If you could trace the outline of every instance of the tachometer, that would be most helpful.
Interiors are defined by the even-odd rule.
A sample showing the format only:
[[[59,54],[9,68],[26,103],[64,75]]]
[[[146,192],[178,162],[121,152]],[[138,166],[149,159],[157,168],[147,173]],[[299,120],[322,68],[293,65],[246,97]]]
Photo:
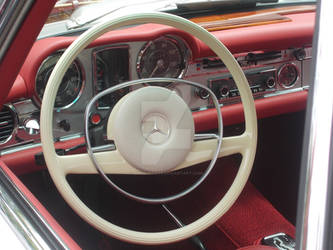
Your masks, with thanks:
[[[140,53],[137,63],[137,73],[140,78],[163,77],[176,78],[181,77],[184,71],[185,67],[184,53],[181,49],[178,41],[169,37],[163,37],[150,42],[146,44],[146,45]]]
[[[76,59],[69,67],[63,78],[59,87],[55,102],[55,108],[63,109],[69,107],[78,100],[82,91],[83,87],[83,75],[79,63]],[[53,69],[60,57],[62,53],[58,51],[58,53],[52,55],[45,59],[45,60],[40,67],[37,74],[35,87],[35,91],[37,95],[38,101],[42,100],[46,85]]]

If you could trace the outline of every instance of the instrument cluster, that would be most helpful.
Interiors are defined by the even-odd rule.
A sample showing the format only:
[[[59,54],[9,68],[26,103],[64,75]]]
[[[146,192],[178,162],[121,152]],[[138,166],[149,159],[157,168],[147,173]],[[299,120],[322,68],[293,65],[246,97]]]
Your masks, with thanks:
[[[236,103],[240,101],[239,93],[230,74],[221,60],[215,57],[199,58],[192,58],[191,49],[182,38],[174,35],[164,35],[153,40],[132,42],[88,48],[82,51],[66,71],[60,85],[55,103],[53,127],[55,140],[64,140],[82,136],[84,130],[83,123],[85,108],[92,97],[104,90],[130,80],[158,77],[173,78],[180,78],[199,83],[210,88],[218,98],[221,106]],[[257,51],[234,55],[245,74],[255,98],[263,98],[295,91],[302,90],[309,85],[309,70],[311,63],[311,48],[290,49],[279,51]],[[64,51],[60,50],[48,56],[41,64],[36,75],[34,94],[31,99],[21,100],[11,104],[11,109],[15,114],[13,118],[15,125],[8,140],[0,141],[1,154],[15,150],[21,145],[25,148],[28,143],[38,144],[40,140],[39,135],[39,111],[45,88],[52,71]],[[91,127],[100,138],[105,137],[105,124],[114,105],[125,95],[139,86],[134,86],[118,90],[99,99],[95,105],[89,117]],[[163,86],[176,91],[185,101],[192,111],[198,111],[213,107],[209,94],[202,90],[175,81]],[[150,81],[150,85],[160,85]],[[143,83],[139,88],[149,85]]]

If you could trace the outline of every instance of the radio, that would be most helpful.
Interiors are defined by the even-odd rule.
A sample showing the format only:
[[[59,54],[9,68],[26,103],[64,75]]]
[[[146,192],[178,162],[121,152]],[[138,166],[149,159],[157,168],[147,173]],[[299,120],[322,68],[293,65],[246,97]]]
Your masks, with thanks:
[[[276,90],[276,69],[271,67],[266,68],[254,69],[244,71],[246,76],[249,83],[250,88],[254,96],[254,97],[262,95]],[[222,102],[232,100],[239,97],[239,92],[233,79],[229,73],[218,78],[210,79],[208,81],[209,86],[215,94],[221,103]]]

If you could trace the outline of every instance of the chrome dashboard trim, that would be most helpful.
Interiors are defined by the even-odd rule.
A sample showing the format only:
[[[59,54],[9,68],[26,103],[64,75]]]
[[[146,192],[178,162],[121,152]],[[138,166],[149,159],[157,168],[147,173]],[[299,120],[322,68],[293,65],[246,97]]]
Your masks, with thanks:
[[[19,152],[26,150],[31,149],[38,147],[40,147],[43,145],[39,142],[37,143],[32,141],[31,143],[23,144],[25,145],[20,145],[16,146],[14,145],[10,147],[2,149],[0,149],[0,157],[6,155]],[[72,135],[60,137],[57,141],[63,142],[66,141],[83,137],[83,134],[81,133],[77,133],[79,134],[74,134]]]
[[[307,89],[303,87],[298,87],[300,88],[296,88],[290,89],[282,90],[271,93],[266,94],[261,97],[266,98],[277,96],[280,96],[281,95],[293,93],[301,91],[307,90]]]
[[[2,156],[10,154],[15,153],[26,150],[34,148],[41,146],[41,143],[32,143],[34,144],[30,144],[19,146],[15,146],[8,148],[0,150],[0,156]]]

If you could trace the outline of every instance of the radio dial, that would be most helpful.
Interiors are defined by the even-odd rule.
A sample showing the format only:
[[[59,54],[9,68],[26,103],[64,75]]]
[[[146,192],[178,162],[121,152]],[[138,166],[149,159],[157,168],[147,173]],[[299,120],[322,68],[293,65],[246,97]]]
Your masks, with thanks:
[[[229,88],[225,86],[223,86],[221,87],[219,93],[220,91],[220,97],[224,98],[229,96]]]
[[[195,92],[198,97],[204,100],[208,99],[209,98],[209,94],[208,91],[204,90],[206,89],[200,88],[196,88]]]
[[[274,88],[276,83],[275,82],[275,78],[273,77],[269,77],[266,81],[266,86],[269,88]]]

